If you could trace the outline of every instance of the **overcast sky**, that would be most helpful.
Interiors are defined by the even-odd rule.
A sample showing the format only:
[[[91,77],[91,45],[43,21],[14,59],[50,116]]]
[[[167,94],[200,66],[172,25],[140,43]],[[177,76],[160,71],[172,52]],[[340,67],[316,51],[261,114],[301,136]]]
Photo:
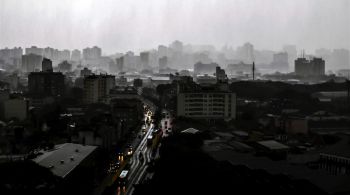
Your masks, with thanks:
[[[0,0],[0,48],[17,46],[28,47],[32,45],[43,47],[49,46],[61,49],[81,49],[88,46],[98,45],[103,48],[103,53],[111,53],[154,48],[159,44],[168,44],[176,39],[185,43],[202,44],[212,44],[219,48],[226,44],[235,47],[249,41],[258,49],[267,49],[280,50],[285,43],[296,44],[299,49],[304,48],[311,53],[316,48],[350,48],[350,0],[123,0]]]

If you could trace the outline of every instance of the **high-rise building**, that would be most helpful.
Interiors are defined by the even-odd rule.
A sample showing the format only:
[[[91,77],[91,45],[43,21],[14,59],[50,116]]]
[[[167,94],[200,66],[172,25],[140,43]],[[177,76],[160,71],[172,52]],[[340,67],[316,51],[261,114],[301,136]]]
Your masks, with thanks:
[[[43,58],[42,65],[42,71],[45,72],[53,72],[52,62],[51,60],[47,58]]]
[[[168,56],[168,48],[167,47],[163,45],[159,45],[158,48],[158,57],[161,58],[165,56]]]
[[[92,75],[84,77],[84,102],[87,104],[96,103],[102,101],[108,94],[109,96],[110,89],[114,88],[115,86],[115,76],[109,75]]]
[[[254,47],[251,43],[247,42],[242,46],[237,48],[236,54],[236,58],[239,60],[243,61],[245,63],[252,63],[254,60]]]
[[[83,49],[83,59],[87,60],[98,59],[102,56],[102,52],[101,48],[100,48],[96,46],[95,46],[91,48],[87,48]]]
[[[39,48],[35,46],[33,46],[29,48],[25,48],[25,54],[34,54],[38,55],[43,56],[44,52],[44,49],[43,48]]]
[[[143,69],[146,69],[150,68],[150,53],[148,52],[141,52],[140,54],[141,64]]]
[[[278,52],[280,53],[275,53],[273,56],[273,60],[271,64],[271,68],[272,68],[276,71],[282,72],[286,72],[289,71],[288,57],[288,53],[286,52]]]
[[[296,45],[284,45],[283,47],[283,51],[287,52],[288,54],[288,62],[290,67],[289,68],[291,71],[293,68],[294,61],[297,57],[297,52]]]
[[[114,72],[119,72],[123,71],[124,65],[124,56],[122,56],[116,59],[116,71]]]
[[[73,49],[71,56],[71,60],[77,62],[81,60],[81,51],[76,49],[74,51]]]
[[[321,76],[325,75],[325,61],[321,58],[314,58],[309,60],[305,58],[299,58],[295,60],[295,72],[297,75],[304,76]]]
[[[216,78],[217,82],[227,82],[228,80],[227,76],[224,69],[222,69],[218,66],[216,67],[216,71],[215,75],[216,73]]]
[[[175,40],[170,46],[171,49],[175,52],[177,52],[182,53],[183,51],[183,43],[177,40]]]
[[[31,54],[23,55],[22,58],[22,71],[27,72],[33,72],[38,71],[42,68],[39,66],[43,63],[42,62],[43,57],[42,56],[30,53]]]
[[[22,48],[20,47],[16,47],[12,49],[4,48],[6,49],[0,49],[0,60],[1,60],[6,64],[12,65],[17,68],[19,68],[21,65],[21,60],[23,52]]]
[[[159,69],[166,69],[164,68],[168,67],[168,57],[166,56],[162,56],[164,57],[159,58],[159,63],[158,61],[159,65]]]

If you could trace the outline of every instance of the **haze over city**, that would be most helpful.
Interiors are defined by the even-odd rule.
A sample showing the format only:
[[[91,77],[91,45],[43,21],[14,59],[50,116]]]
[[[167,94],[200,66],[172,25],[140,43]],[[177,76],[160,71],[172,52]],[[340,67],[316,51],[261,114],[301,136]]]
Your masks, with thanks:
[[[55,0],[0,0],[0,195],[28,194],[43,195],[139,195],[288,194],[344,195],[350,192],[350,0]]]
[[[350,49],[350,24],[349,1],[345,0],[330,1],[326,0],[252,0],[248,1],[238,0],[221,1],[217,0],[188,0],[184,1],[158,0],[143,1],[139,0],[126,1],[108,0],[15,0],[0,0],[0,47],[12,47],[16,46],[29,47],[33,45],[44,47],[48,46],[61,49],[81,49],[88,46],[98,45],[103,48],[104,54],[112,54],[118,52],[125,52],[129,50],[138,51],[157,47],[158,44],[167,44],[177,39],[185,43],[198,44],[212,44],[218,49],[225,45],[235,47],[249,41],[258,49],[280,50],[284,44],[294,44],[310,53],[319,48],[333,49],[338,48]]]

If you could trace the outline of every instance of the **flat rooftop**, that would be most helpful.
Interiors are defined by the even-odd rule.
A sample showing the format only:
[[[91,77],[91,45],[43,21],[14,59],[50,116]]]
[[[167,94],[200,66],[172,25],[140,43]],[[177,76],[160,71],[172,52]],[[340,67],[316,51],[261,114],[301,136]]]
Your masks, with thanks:
[[[83,145],[71,143],[64,143],[66,144],[56,145],[53,150],[45,151],[44,150],[43,154],[32,160],[42,166],[48,168],[57,176],[64,178],[73,170],[85,159],[94,151],[96,150],[97,146],[93,146]]]
[[[289,149],[289,147],[276,141],[272,140],[265,140],[267,141],[262,141],[256,142],[259,144],[269,149],[274,150],[278,150]]]

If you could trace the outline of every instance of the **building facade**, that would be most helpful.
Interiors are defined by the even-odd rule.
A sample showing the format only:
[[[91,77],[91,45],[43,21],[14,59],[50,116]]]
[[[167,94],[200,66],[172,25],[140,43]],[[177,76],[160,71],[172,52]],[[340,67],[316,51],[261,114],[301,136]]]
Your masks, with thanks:
[[[102,101],[102,97],[103,98],[109,94],[110,89],[114,88],[115,86],[115,76],[109,75],[89,75],[91,76],[86,76],[84,79],[84,102],[88,104],[95,103]]]
[[[299,58],[295,60],[295,72],[297,75],[304,76],[321,76],[325,75],[325,61],[321,58],[314,58],[309,60],[305,58]]]
[[[226,89],[222,90],[219,86],[216,85],[212,87],[203,87],[188,89],[178,89],[177,100],[177,116],[182,116],[191,118],[208,119],[219,119],[230,120],[236,118],[236,94]]]

